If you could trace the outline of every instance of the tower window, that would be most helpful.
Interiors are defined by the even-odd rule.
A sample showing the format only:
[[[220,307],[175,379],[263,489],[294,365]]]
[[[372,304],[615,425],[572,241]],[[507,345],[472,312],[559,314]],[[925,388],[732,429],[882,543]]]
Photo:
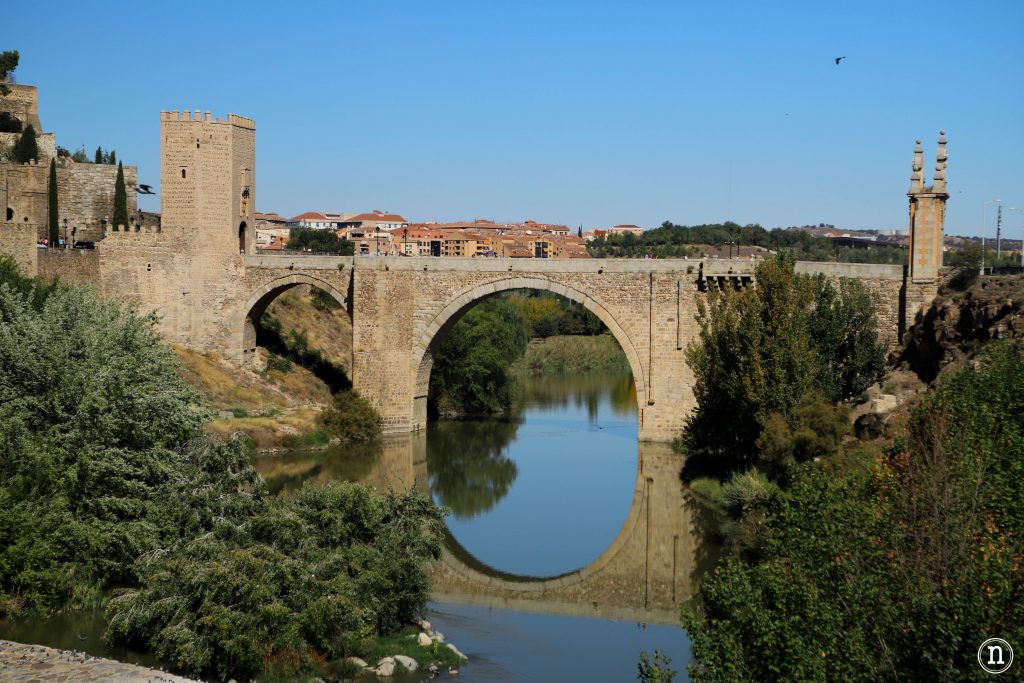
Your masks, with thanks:
[[[182,168],[184,169],[181,169],[181,176],[183,179],[186,178],[186,169]]]

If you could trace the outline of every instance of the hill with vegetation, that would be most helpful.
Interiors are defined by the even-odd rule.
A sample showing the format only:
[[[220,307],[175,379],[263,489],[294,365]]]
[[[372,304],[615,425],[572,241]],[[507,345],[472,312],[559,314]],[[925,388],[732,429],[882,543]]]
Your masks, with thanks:
[[[629,233],[597,238],[587,244],[588,252],[595,258],[631,257],[672,258],[701,258],[713,255],[724,257],[726,245],[742,249],[744,257],[753,251],[769,252],[785,252],[797,260],[901,264],[906,263],[906,249],[882,243],[869,249],[837,245],[833,239],[816,236],[802,230],[777,228],[768,230],[756,224],[741,226],[731,222],[690,226],[677,225],[666,221],[661,226],[645,231],[638,236]]]

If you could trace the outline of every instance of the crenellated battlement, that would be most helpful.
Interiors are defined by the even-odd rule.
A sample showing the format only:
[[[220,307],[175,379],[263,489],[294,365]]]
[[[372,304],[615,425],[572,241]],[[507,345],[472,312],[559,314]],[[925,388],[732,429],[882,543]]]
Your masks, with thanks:
[[[253,119],[229,113],[226,119],[212,117],[211,111],[193,110],[186,110],[182,111],[175,110],[171,111],[160,111],[161,122],[174,122],[209,123],[235,126],[241,128],[255,131],[256,125]]]

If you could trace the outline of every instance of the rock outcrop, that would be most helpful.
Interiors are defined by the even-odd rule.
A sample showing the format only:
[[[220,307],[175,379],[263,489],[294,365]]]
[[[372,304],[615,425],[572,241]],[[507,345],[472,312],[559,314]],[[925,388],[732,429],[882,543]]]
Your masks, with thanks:
[[[981,279],[965,291],[945,293],[937,297],[923,317],[907,333],[904,348],[898,360],[906,363],[925,382],[932,382],[946,366],[966,360],[979,345],[992,340],[1024,337],[1024,276],[993,276]]]

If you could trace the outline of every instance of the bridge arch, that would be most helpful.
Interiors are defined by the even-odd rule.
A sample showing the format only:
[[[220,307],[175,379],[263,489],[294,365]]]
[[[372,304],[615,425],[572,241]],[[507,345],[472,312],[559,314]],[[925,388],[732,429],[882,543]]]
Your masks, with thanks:
[[[549,291],[581,304],[598,317],[615,338],[626,356],[634,379],[638,404],[638,419],[642,420],[643,413],[639,398],[646,395],[644,367],[633,341],[605,305],[590,295],[575,288],[545,277],[515,277],[496,280],[468,288],[451,300],[427,325],[414,346],[413,357],[418,362],[411,409],[411,426],[414,431],[426,427],[430,373],[433,365],[433,353],[451,329],[466,312],[482,300],[504,291],[526,289]]]
[[[243,366],[251,367],[255,358],[257,325],[269,305],[279,296],[290,289],[302,285],[310,285],[326,292],[347,311],[351,322],[348,297],[330,283],[322,279],[303,273],[293,273],[270,281],[257,288],[243,307],[239,341],[241,346]],[[346,368],[351,372],[351,358]]]

